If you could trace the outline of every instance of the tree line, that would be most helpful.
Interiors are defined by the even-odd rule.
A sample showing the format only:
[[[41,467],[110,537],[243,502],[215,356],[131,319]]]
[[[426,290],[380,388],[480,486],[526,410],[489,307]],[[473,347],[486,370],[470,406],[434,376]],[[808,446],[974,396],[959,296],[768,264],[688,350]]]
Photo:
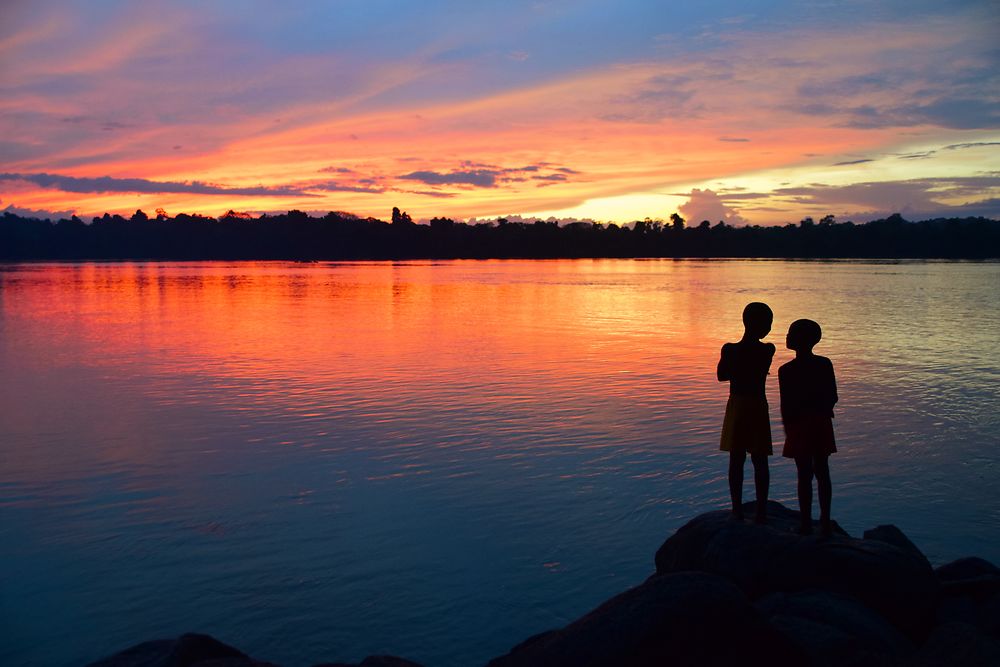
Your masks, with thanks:
[[[231,211],[217,218],[186,214],[170,217],[160,208],[152,218],[140,210],[128,218],[107,213],[87,223],[77,217],[53,221],[22,217],[6,211],[0,219],[0,260],[330,260],[639,257],[886,258],[986,259],[1000,257],[1000,221],[983,218],[941,218],[910,223],[898,214],[866,223],[838,222],[832,216],[781,226],[732,226],[724,222],[689,225],[675,212],[668,221],[646,219],[626,225],[575,222],[563,225],[550,221],[494,221],[471,224],[437,216],[427,224],[418,224],[396,208],[389,222],[337,212],[314,218],[301,211],[255,216]]]

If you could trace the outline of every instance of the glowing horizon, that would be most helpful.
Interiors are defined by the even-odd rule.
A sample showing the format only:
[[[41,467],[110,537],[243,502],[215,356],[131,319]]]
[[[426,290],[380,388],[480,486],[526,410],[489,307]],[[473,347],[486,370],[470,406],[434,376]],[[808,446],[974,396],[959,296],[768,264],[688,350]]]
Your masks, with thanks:
[[[204,11],[191,4],[137,6],[111,1],[84,3],[15,3],[0,9],[0,210],[89,216],[164,208],[169,214],[236,211],[343,211],[385,219],[394,205],[421,221],[437,215],[461,219],[517,215],[621,222],[679,212],[687,219],[769,224],[828,214],[860,221],[899,211],[911,217],[978,215],[1000,217],[1000,90],[994,43],[1000,18],[991,3],[973,2],[942,8],[930,3],[856,2],[814,9],[786,3],[749,13],[739,4],[722,2],[701,10],[640,2],[524,2],[505,7],[463,7],[433,1],[417,9],[400,2],[338,3],[337,7],[300,4],[278,11],[264,3],[247,12],[241,3],[219,3]]]

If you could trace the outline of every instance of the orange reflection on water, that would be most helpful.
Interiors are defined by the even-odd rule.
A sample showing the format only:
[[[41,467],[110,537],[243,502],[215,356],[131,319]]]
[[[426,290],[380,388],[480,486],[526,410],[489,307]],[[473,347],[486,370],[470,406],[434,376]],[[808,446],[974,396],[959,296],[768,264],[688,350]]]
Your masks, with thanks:
[[[616,283],[629,274],[640,276],[655,264],[636,262],[496,262],[482,263],[406,263],[310,265],[274,263],[246,264],[100,264],[39,266],[31,271],[32,290],[18,290],[4,300],[5,315],[23,320],[52,348],[86,346],[82,359],[131,359],[177,370],[209,370],[213,375],[308,377],[334,372],[340,378],[377,376],[389,381],[396,377],[419,376],[427,367],[469,374],[491,372],[500,361],[510,371],[530,372],[558,367],[573,373],[573,362],[588,358],[615,359],[623,373],[649,359],[652,349],[635,341],[653,339],[670,346],[672,363],[694,362],[704,349],[697,331],[681,331],[674,325],[681,320],[698,322],[699,303],[685,291],[650,292],[621,289]],[[686,311],[679,317],[668,316],[676,307]],[[662,316],[649,320],[650,310]]]

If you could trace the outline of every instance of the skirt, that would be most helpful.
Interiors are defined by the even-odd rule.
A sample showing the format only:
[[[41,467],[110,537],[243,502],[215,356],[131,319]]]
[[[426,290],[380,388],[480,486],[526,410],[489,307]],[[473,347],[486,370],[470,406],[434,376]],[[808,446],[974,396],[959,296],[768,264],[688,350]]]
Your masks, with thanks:
[[[812,457],[818,455],[828,455],[837,451],[831,416],[821,414],[808,414],[784,424],[786,437],[782,455],[789,458],[806,457]]]
[[[721,451],[741,451],[751,454],[762,454],[769,455],[773,453],[768,404],[765,398],[739,395],[731,395],[727,404],[720,444]]]

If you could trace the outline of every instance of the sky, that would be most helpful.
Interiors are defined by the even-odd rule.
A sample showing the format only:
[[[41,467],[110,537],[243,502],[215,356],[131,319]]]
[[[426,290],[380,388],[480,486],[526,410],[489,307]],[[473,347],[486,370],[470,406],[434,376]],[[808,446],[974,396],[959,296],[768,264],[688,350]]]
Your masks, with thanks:
[[[1000,1],[821,1],[514,0],[473,2],[380,0],[167,2],[0,0],[0,210],[46,217],[165,209],[167,214],[282,211],[344,211],[386,219],[395,205],[419,221],[442,215],[458,219],[516,216],[625,222],[679,212],[688,221],[783,225],[807,216],[863,221],[899,212],[909,219],[974,215],[1000,218]]]

